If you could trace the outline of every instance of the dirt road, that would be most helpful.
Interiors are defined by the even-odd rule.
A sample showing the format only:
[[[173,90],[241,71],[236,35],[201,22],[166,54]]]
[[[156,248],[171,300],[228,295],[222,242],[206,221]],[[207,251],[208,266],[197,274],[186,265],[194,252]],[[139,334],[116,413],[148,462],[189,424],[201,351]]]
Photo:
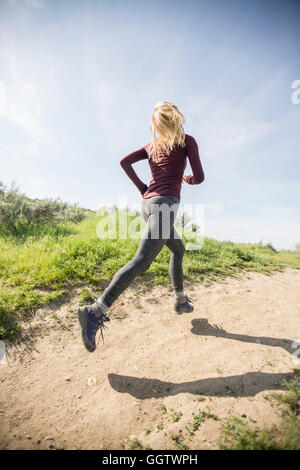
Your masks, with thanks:
[[[228,415],[236,415],[259,425],[273,425],[279,418],[264,395],[270,391],[283,389],[282,381],[291,377],[295,366],[294,341],[300,340],[300,270],[288,269],[270,276],[254,273],[248,273],[206,286],[194,284],[186,290],[195,301],[195,312],[179,316],[171,314],[173,298],[169,289],[159,287],[143,292],[142,287],[133,287],[126,291],[113,306],[114,317],[110,323],[105,335],[104,346],[101,340],[95,353],[89,354],[83,347],[75,314],[79,298],[56,309],[42,309],[37,312],[35,323],[39,331],[31,342],[7,350],[7,365],[0,364],[0,448],[5,449],[61,448],[70,449],[129,449],[136,440],[144,447],[149,446],[153,449],[174,449],[176,444],[169,435],[178,435],[178,440],[193,449],[217,449],[221,424]],[[189,435],[187,428],[200,408],[209,414],[193,435]]]

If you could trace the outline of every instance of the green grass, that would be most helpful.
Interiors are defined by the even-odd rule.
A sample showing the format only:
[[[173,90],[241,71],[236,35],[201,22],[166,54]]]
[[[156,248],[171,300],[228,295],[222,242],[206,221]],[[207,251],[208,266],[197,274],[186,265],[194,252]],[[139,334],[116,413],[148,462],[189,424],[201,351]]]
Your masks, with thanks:
[[[189,450],[190,448],[182,442],[181,437],[173,433],[170,436],[170,438],[174,443],[177,448],[181,450]]]
[[[300,375],[297,371],[295,378],[289,382],[282,382],[287,388],[287,392],[283,393],[269,393],[267,399],[274,400],[280,405],[280,413],[282,417],[282,423],[278,426],[274,426],[270,428],[265,427],[261,428],[255,427],[237,417],[232,416],[226,420],[221,429],[223,436],[219,444],[220,449],[243,450],[300,450],[300,421],[299,417],[300,411]]]
[[[96,234],[96,225],[102,218],[98,216],[90,216],[77,224],[69,222],[62,224],[49,223],[37,226],[32,225],[22,232],[15,236],[0,232],[0,338],[8,341],[16,338],[20,330],[20,320],[30,318],[30,314],[37,308],[56,300],[62,301],[64,295],[73,287],[81,286],[86,289],[82,295],[82,301],[93,297],[89,290],[92,286],[99,294],[117,270],[134,256],[139,242],[139,239],[112,239],[100,240]],[[202,281],[207,280],[216,280],[241,271],[256,271],[267,273],[289,266],[300,268],[300,253],[284,250],[277,252],[270,246],[259,244],[237,244],[230,242],[220,242],[207,237],[201,250],[187,250],[184,259],[184,267],[185,279]],[[152,283],[170,286],[168,269],[169,253],[165,246],[147,272],[147,280]]]
[[[135,438],[135,439],[130,442],[130,450],[142,450],[143,448],[142,444]]]
[[[167,409],[166,406],[162,403],[160,403],[160,408],[163,413],[167,413]]]
[[[229,417],[221,428],[222,432],[224,435],[224,439],[220,446],[221,451],[229,449],[234,450],[274,450],[276,446],[275,440],[273,434],[276,429],[269,430],[265,428],[261,429],[257,428],[253,429],[241,419],[237,417]]]
[[[300,450],[300,421],[295,419],[286,420],[281,427],[274,426],[270,429],[265,427],[261,429],[252,427],[237,417],[230,417],[223,426],[222,431],[225,437],[220,446],[220,450]]]
[[[179,411],[178,412],[171,409],[171,411],[170,415],[169,415],[173,422],[177,422],[181,419],[183,414],[181,413],[183,412]]]
[[[94,297],[90,291],[86,288],[83,288],[81,292],[80,304],[82,305],[89,304],[93,303],[95,301]]]
[[[194,432],[198,430],[199,426],[206,420],[208,419],[212,419],[217,420],[217,416],[210,412],[210,410],[207,411],[199,409],[198,414],[194,415],[193,417],[193,421],[189,424],[186,427],[186,428],[190,435],[194,434]]]

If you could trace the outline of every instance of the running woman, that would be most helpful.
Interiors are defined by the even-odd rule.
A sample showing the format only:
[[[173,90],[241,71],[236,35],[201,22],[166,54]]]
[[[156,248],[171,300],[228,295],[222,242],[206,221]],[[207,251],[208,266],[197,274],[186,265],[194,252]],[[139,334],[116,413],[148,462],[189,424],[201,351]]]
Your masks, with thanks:
[[[99,329],[102,335],[105,327],[105,322],[110,321],[107,312],[113,303],[138,275],[148,270],[151,264],[166,244],[170,252],[169,270],[175,299],[174,304],[174,312],[180,314],[193,311],[192,299],[187,296],[184,290],[182,262],[185,250],[184,245],[174,227],[174,222],[179,207],[182,182],[193,185],[202,183],[204,179],[204,174],[198,151],[198,146],[195,140],[191,135],[185,134],[184,128],[185,118],[174,104],[167,102],[158,102],[155,107],[151,119],[152,142],[125,156],[120,162],[121,166],[138,189],[142,196],[141,213],[147,224],[135,256],[114,275],[111,282],[100,297],[91,305],[87,305],[79,308],[77,314],[80,324],[83,344],[90,353],[96,350],[96,334]],[[149,187],[140,180],[132,166],[136,162],[148,159],[152,176]],[[188,159],[194,175],[183,175]]]

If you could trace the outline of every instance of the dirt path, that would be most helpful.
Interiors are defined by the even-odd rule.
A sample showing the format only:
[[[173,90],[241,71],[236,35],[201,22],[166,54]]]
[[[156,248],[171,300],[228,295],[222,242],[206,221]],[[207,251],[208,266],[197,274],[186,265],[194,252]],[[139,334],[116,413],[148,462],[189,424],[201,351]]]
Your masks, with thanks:
[[[169,289],[158,287],[144,294],[132,288],[122,295],[114,305],[113,312],[121,317],[128,314],[124,319],[113,319],[105,333],[105,344],[99,343],[97,351],[92,354],[86,353],[81,342],[77,321],[69,310],[77,308],[78,299],[53,311],[49,309],[38,312],[37,319],[44,317],[44,323],[34,344],[8,350],[8,366],[0,365],[0,448],[19,449],[45,448],[86,449],[128,449],[135,438],[144,446],[148,445],[153,449],[169,449],[176,448],[169,434],[176,434],[190,448],[217,449],[221,422],[230,414],[253,420],[259,425],[275,423],[280,419],[263,395],[272,390],[282,389],[282,379],[290,378],[295,366],[292,343],[300,339],[300,270],[288,270],[268,276],[256,273],[249,273],[204,287],[196,283],[187,292],[195,299],[196,307],[194,313],[177,316],[171,313],[172,297]],[[218,419],[206,419],[192,437],[185,428],[199,409],[212,412]],[[175,423],[169,415],[173,410],[183,416]]]

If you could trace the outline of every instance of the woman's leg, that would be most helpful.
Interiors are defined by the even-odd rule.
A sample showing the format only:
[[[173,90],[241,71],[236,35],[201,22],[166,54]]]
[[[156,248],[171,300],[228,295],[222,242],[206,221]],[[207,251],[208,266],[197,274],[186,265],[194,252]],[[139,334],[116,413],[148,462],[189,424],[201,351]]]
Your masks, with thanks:
[[[170,239],[166,243],[166,245],[169,249],[171,253],[170,258],[169,269],[173,291],[175,295],[174,313],[180,314],[185,313],[191,313],[194,309],[190,302],[194,301],[186,295],[184,291],[183,284],[183,270],[182,265],[183,257],[185,252],[185,248],[183,243],[179,236],[174,227],[171,232]]]
[[[166,203],[169,207],[174,204],[174,200],[167,197],[169,196],[159,196],[150,201],[143,202],[142,213],[145,220],[147,219],[147,224],[145,229],[136,254],[132,260],[131,260],[116,273],[108,287],[104,290],[103,294],[97,301],[98,304],[102,311],[106,312],[111,305],[139,274],[148,270],[153,261],[160,252],[165,244],[169,241],[169,238],[162,238],[162,215],[166,216],[160,211],[159,206]],[[170,224],[169,237],[173,227],[174,217],[170,217]],[[178,264],[177,257],[174,263]]]
[[[170,251],[169,273],[170,273],[172,287],[175,294],[183,292],[183,270],[182,265],[183,257],[185,252],[185,248],[183,243],[174,227],[173,229],[169,240],[167,240],[166,245]]]
[[[99,329],[102,331],[105,326],[105,322],[109,321],[106,311],[119,296],[131,283],[136,276],[149,268],[152,262],[167,242],[172,251],[170,270],[173,286],[176,288],[181,286],[182,269],[180,260],[182,249],[180,243],[174,236],[176,232],[173,231],[173,227],[179,200],[171,196],[158,196],[147,200],[143,200],[142,209],[142,214],[147,223],[136,254],[132,259],[115,274],[110,284],[105,290],[102,296],[92,305],[87,305],[79,308],[77,314],[81,329],[82,340],[84,345],[89,352],[95,351],[96,347],[96,334]],[[184,300],[181,299],[176,302],[174,311],[178,313],[182,313],[189,310],[188,299]]]

